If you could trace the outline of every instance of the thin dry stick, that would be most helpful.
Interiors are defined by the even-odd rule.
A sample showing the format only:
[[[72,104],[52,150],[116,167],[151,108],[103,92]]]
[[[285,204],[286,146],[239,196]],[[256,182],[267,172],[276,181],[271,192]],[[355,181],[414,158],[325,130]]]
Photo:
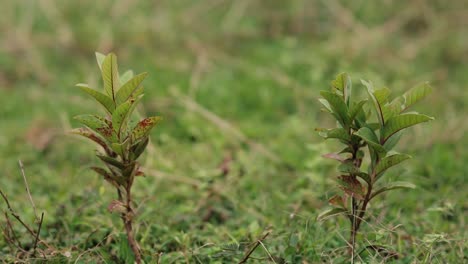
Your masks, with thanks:
[[[256,249],[261,243],[262,245],[262,241],[266,239],[266,238],[271,232],[272,231],[268,231],[264,236],[257,240],[254,246],[246,253],[242,259],[238,264],[246,263],[250,256]]]
[[[42,212],[39,224],[38,225],[38,229],[36,235],[34,244],[33,249],[33,256],[35,255],[37,247],[37,244],[39,240],[39,236],[41,229],[43,221],[44,213],[45,212]]]
[[[114,234],[110,233],[95,245],[94,247],[90,248],[79,254],[75,260],[74,264],[80,263],[82,263],[78,261],[82,258],[81,257],[90,252],[91,252],[100,246]]]
[[[29,199],[30,202],[33,208],[35,219],[37,222],[38,218],[36,208],[31,195],[28,183],[25,175],[24,168],[23,164],[21,160],[18,160],[18,161],[23,178],[25,183],[26,189]]]
[[[0,194],[5,202],[6,202],[8,210],[10,211],[10,213],[23,227],[34,237],[38,236],[35,231],[24,222],[19,215],[15,212],[11,206],[7,197],[0,188]],[[46,246],[46,247],[50,247],[47,243],[39,238],[38,242],[40,242]]]
[[[10,247],[11,248],[12,248],[11,244],[12,245],[16,246],[20,251],[25,252],[26,252],[23,248],[19,239],[16,235],[16,233],[13,228],[7,212],[4,212],[6,223],[6,224],[5,228],[2,228],[2,229],[4,233],[4,237],[7,241]]]
[[[25,223],[24,223],[20,217],[12,208],[7,197],[2,191],[0,188],[0,194],[3,198],[7,205],[7,207],[13,217],[19,222],[20,222],[22,226],[26,228],[29,233],[33,236],[36,236],[35,232]]]
[[[260,241],[259,242],[263,248],[266,252],[269,257],[273,262],[274,263],[276,264],[276,262],[266,247],[263,243],[264,242]]]

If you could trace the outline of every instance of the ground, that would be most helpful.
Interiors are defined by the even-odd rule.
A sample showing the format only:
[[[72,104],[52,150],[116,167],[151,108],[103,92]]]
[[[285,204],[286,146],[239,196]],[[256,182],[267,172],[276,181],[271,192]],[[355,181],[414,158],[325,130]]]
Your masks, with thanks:
[[[388,86],[395,95],[422,81],[430,81],[435,90],[426,101],[416,106],[415,110],[434,116],[437,120],[416,127],[403,138],[397,149],[414,157],[387,175],[387,180],[405,180],[417,184],[417,189],[391,192],[371,203],[370,216],[359,238],[363,263],[386,261],[365,246],[379,244],[399,254],[395,263],[462,263],[467,260],[466,231],[467,207],[467,131],[468,35],[466,29],[467,10],[461,1],[385,1],[372,3],[335,1],[214,1],[118,1],[46,1],[3,1],[0,22],[0,189],[7,195],[12,207],[33,227],[34,217],[18,162],[22,161],[33,200],[39,214],[45,212],[40,237],[49,244],[48,263],[124,263],[130,259],[120,219],[106,210],[115,195],[111,188],[88,167],[98,163],[92,144],[65,132],[79,125],[72,116],[99,112],[97,105],[73,85],[87,82],[94,87],[102,87],[94,52],[116,52],[122,72],[127,69],[150,73],[145,83],[146,93],[139,113],[144,116],[161,115],[164,119],[151,135],[151,145],[141,161],[147,176],[137,179],[134,193],[138,206],[137,237],[148,260],[164,263],[234,263],[240,261],[252,243],[268,233],[248,263],[282,262],[297,263],[337,263],[347,260],[346,245],[349,229],[344,218],[317,223],[316,216],[327,206],[327,199],[340,190],[335,187],[336,164],[320,156],[337,149],[333,142],[324,142],[313,129],[333,125],[333,120],[319,109],[319,91],[328,88],[331,80],[340,72],[348,72],[353,79],[355,97],[364,92],[359,79],[371,80],[379,86]],[[7,263],[21,257],[2,239],[0,243],[0,259]],[[33,239],[14,221],[24,244],[31,247]],[[6,204],[2,201],[0,208],[7,213]]]

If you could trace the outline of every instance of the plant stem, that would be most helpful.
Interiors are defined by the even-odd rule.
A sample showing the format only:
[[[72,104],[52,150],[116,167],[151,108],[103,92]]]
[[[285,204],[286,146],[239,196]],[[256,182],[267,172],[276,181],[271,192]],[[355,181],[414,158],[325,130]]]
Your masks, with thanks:
[[[350,246],[349,250],[350,250],[351,259],[351,263],[354,263],[355,242],[356,238],[357,231],[356,220],[356,202],[354,198],[352,198],[352,208],[351,227],[350,240],[349,242]]]
[[[351,257],[351,263],[354,263],[355,253],[356,237],[359,227],[357,215],[358,214],[357,210],[359,206],[358,205],[356,200],[354,197],[350,197],[352,198],[351,203],[352,208],[351,209],[352,215],[350,219],[351,223],[350,233],[349,246],[350,246],[349,250],[349,254]],[[352,157],[353,164],[358,168],[361,166],[361,161],[358,159],[357,154],[358,150],[359,152],[359,146],[351,146],[353,150]],[[352,174],[348,176],[356,178],[356,175]],[[351,131],[348,132],[351,134]]]
[[[135,238],[133,230],[133,214],[134,216],[133,210],[131,204],[132,199],[131,198],[131,185],[129,185],[129,186],[126,190],[126,199],[125,203],[127,210],[127,212],[122,214],[122,219],[124,223],[125,228],[128,242],[135,256],[135,263],[140,264],[142,260],[142,258],[139,245]]]

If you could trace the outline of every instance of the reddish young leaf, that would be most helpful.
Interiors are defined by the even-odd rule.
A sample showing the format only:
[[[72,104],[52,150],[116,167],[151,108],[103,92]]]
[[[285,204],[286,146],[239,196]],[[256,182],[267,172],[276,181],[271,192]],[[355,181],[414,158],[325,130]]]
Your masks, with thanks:
[[[364,198],[364,188],[357,178],[350,176],[342,175],[338,177],[339,185],[340,183],[339,188],[340,188],[346,193],[352,197],[359,200],[363,200]]]
[[[135,142],[144,137],[148,135],[150,131],[161,119],[161,117],[150,117],[142,120],[133,128],[132,134],[132,138],[133,142]]]

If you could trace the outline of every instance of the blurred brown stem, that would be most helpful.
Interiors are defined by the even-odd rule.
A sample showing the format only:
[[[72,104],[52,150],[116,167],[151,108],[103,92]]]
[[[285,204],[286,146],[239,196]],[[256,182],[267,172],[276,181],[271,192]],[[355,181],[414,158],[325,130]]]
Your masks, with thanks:
[[[134,213],[132,207],[131,188],[132,184],[130,182],[127,186],[126,191],[126,198],[125,203],[127,211],[121,215],[125,228],[128,242],[134,254],[135,258],[135,263],[140,264],[142,260],[142,258],[139,245],[135,238],[135,235],[133,229],[133,219]]]

